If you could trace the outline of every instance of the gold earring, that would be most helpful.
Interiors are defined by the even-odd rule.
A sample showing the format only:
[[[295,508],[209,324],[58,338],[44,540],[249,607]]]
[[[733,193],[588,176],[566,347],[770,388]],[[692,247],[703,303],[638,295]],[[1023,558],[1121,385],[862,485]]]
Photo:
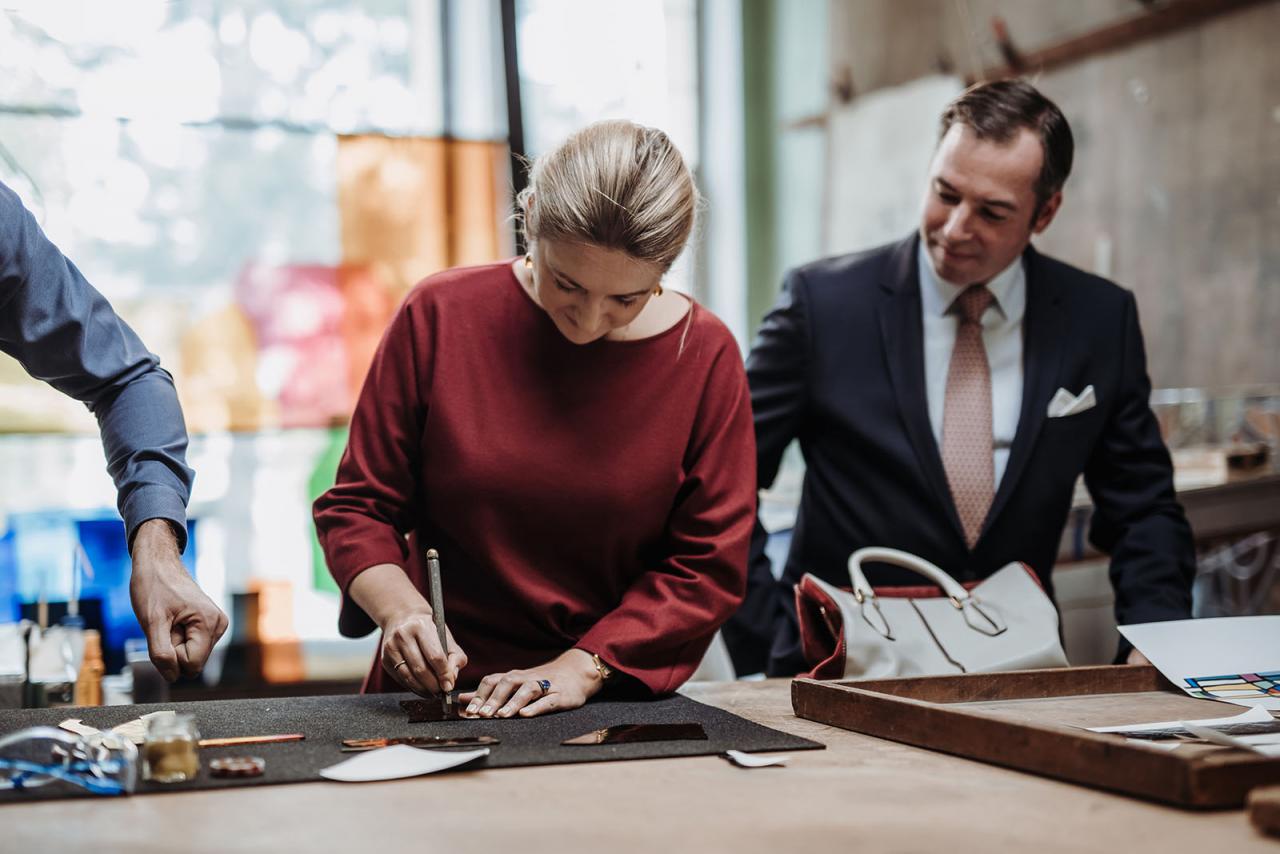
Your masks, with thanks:
[[[661,296],[663,293],[663,286],[659,283],[656,287],[654,295],[657,296]]]
[[[533,265],[531,254],[526,254],[524,257],[524,263],[526,268],[532,269]]]

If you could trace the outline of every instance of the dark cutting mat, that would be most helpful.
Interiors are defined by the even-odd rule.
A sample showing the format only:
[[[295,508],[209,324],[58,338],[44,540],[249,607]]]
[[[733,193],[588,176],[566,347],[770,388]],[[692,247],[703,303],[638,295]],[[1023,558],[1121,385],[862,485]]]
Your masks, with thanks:
[[[165,709],[192,713],[203,738],[293,733],[305,733],[305,741],[201,749],[202,772],[196,780],[166,785],[139,780],[136,794],[299,782],[320,780],[319,770],[359,754],[339,752],[342,739],[417,735],[466,736],[491,735],[501,740],[488,755],[459,770],[720,754],[729,749],[751,752],[821,749],[824,745],[745,720],[726,711],[678,695],[660,700],[633,702],[599,701],[574,710],[529,719],[467,720],[411,724],[398,703],[414,694],[353,695],[82,708],[0,710],[0,736],[31,725],[55,725],[71,717],[104,730],[149,712]],[[709,738],[705,740],[608,745],[562,746],[560,741],[611,725],[701,722]],[[266,760],[266,774],[257,778],[225,779],[209,777],[208,761],[217,756],[255,755]],[[78,787],[59,782],[23,792],[0,790],[0,804],[58,797],[91,796]]]

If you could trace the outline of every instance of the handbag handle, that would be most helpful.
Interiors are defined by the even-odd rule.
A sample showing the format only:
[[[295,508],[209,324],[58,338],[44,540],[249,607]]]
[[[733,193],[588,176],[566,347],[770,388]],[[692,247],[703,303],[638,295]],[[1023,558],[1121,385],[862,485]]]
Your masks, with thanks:
[[[865,562],[877,562],[886,563],[912,570],[924,576],[943,590],[956,606],[960,607],[969,597],[968,591],[943,570],[931,563],[917,556],[900,550],[881,547],[868,547],[856,550],[848,559],[848,566],[855,598],[860,602],[864,598],[875,598],[875,593],[862,571],[861,564]]]

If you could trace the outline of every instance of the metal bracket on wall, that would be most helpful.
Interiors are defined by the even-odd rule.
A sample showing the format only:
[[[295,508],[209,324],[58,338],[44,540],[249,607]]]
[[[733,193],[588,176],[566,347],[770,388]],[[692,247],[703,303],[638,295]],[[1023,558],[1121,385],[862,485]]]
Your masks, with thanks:
[[[997,41],[1005,58],[1005,64],[988,67],[975,76],[966,77],[967,86],[979,81],[1005,78],[1022,73],[1039,73],[1080,61],[1099,54],[1115,51],[1150,39],[1203,23],[1219,16],[1277,0],[1180,0],[1159,6],[1144,4],[1145,11],[1093,31],[1026,54],[1014,52],[1015,62],[1006,51],[1006,42],[1012,51],[1012,43],[1001,19],[992,20]]]

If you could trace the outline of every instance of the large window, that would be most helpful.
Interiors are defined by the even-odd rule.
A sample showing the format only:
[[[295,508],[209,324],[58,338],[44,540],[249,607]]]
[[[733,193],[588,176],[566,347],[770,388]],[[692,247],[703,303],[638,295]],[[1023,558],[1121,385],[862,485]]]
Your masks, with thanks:
[[[189,513],[195,524],[193,563],[200,584],[237,620],[237,597],[259,597],[258,636],[281,642],[336,638],[337,596],[313,541],[310,500],[329,485],[346,440],[343,424],[372,347],[405,288],[445,265],[494,259],[512,251],[502,31],[498,0],[249,0],[235,3],[63,0],[6,0],[0,6],[0,179],[23,197],[51,237],[109,299],[174,375],[193,436],[188,458],[197,475]],[[526,147],[534,157],[590,121],[621,116],[664,129],[697,168],[698,134],[695,0],[523,0],[515,5]],[[128,567],[95,423],[84,407],[27,378],[15,361],[0,355],[0,574],[17,582],[0,592],[0,621],[19,599],[66,597],[78,542],[100,566]],[[276,677],[314,673],[312,663],[285,656]],[[674,268],[668,284],[689,289],[688,258]],[[128,617],[126,599],[110,609]]]
[[[510,253],[506,114],[498,4],[455,0],[265,0],[231,3],[8,0],[0,5],[0,180],[17,190],[55,242],[108,298],[174,375],[193,436],[188,459],[197,474],[188,515],[195,521],[192,560],[201,585],[237,620],[235,597],[258,596],[257,636],[278,641],[336,637],[337,597],[314,545],[309,508],[315,493],[329,486],[345,440],[344,422],[372,349],[404,289],[441,267]],[[104,573],[128,566],[95,423],[83,406],[26,377],[16,360],[0,358],[0,572],[16,582],[0,592],[0,621],[22,600],[66,598],[78,542]],[[294,655],[274,675],[285,679],[307,670]],[[129,619],[126,585],[124,600],[108,603],[111,619]]]
[[[526,149],[530,157],[545,152],[578,128],[601,119],[623,118],[659,128],[668,133],[692,169],[697,170],[699,149],[696,11],[693,0],[517,0],[516,11],[519,70]],[[668,285],[688,292],[691,288],[690,253],[685,253],[668,276]]]

